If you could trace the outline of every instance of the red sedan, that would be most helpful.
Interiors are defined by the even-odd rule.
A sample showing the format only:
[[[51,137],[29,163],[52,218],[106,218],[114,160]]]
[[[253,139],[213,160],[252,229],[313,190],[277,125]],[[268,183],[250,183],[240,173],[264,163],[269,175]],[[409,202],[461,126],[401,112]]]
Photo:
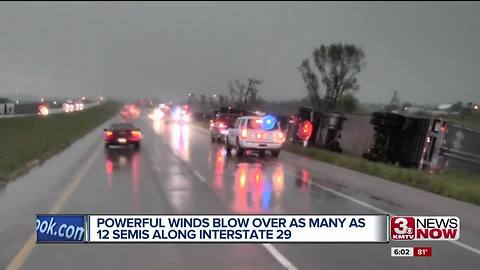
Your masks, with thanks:
[[[105,147],[109,148],[108,147],[112,145],[133,145],[137,150],[140,146],[140,142],[142,138],[141,130],[130,123],[114,123],[108,129],[104,129],[104,135]]]

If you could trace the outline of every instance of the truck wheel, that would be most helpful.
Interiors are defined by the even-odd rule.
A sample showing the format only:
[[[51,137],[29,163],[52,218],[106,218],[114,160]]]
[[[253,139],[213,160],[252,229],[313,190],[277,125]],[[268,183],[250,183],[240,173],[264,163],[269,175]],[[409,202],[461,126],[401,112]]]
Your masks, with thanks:
[[[134,149],[137,150],[140,148],[140,142],[136,142],[135,144],[134,142]]]
[[[272,150],[271,153],[273,157],[277,158],[279,156],[280,150]]]
[[[226,149],[227,155],[229,155],[230,157],[232,148],[231,145],[229,143],[228,138],[226,140]]]
[[[240,145],[237,137],[236,146],[236,155],[239,157],[243,156],[244,152],[244,150]]]

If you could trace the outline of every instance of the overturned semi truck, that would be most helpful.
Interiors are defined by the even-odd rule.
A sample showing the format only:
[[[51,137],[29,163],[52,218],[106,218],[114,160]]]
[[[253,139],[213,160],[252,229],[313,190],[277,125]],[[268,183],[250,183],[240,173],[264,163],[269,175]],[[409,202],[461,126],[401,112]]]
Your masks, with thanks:
[[[416,168],[433,172],[448,170],[458,170],[474,172],[480,172],[480,132],[457,126],[446,121],[441,118],[426,118],[387,112],[375,112],[371,114],[363,114],[359,113],[343,115],[336,113],[325,115],[306,107],[301,107],[293,118],[300,119],[291,123],[288,136],[291,142],[296,143],[300,141],[295,135],[298,128],[296,124],[302,119],[307,119],[313,123],[313,132],[309,140],[308,145],[336,151],[353,156],[361,157],[374,161],[387,163],[398,164],[403,167]]]
[[[374,128],[374,134],[372,143],[363,157],[370,160],[396,164],[405,167],[416,167],[423,170],[439,171],[444,169],[446,164],[446,158],[442,149],[446,142],[445,138],[447,133],[447,123],[441,119],[416,117],[408,116],[386,112],[374,112],[371,116],[371,123]]]

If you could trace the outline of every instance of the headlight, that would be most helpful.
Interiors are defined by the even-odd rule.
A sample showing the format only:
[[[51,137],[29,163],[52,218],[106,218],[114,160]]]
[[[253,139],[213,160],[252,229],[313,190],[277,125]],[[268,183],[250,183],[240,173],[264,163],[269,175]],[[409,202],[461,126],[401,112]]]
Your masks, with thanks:
[[[155,109],[154,112],[154,118],[155,120],[159,120],[163,118],[164,116],[164,115],[163,111],[159,109]]]
[[[47,115],[49,114],[49,110],[47,106],[45,105],[40,105],[39,108],[39,114],[42,115]]]
[[[180,121],[181,117],[180,115],[175,113],[175,114],[172,115],[174,121]]]

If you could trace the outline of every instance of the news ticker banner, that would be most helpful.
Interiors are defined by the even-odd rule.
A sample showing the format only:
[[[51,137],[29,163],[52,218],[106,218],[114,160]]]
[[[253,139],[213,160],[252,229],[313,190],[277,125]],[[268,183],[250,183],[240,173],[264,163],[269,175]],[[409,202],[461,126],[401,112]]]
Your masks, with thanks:
[[[130,243],[244,243],[313,242],[377,242],[384,243],[388,241],[388,216],[383,215],[241,215],[37,215],[37,243],[53,242]]]
[[[390,240],[398,241],[415,240],[458,240],[460,233],[460,222],[458,217],[417,217],[413,216],[399,217],[390,217],[386,215],[37,215],[36,227],[38,243],[142,243],[295,243],[321,243],[336,242],[353,243],[357,242],[366,243],[386,243]]]

